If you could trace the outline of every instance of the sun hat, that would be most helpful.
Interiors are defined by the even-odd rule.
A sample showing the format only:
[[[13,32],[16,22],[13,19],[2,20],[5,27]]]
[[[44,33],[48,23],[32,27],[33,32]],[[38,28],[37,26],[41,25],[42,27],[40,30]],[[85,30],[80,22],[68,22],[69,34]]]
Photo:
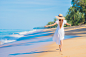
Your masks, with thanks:
[[[65,19],[62,14],[57,15],[59,16],[54,16],[58,19]]]

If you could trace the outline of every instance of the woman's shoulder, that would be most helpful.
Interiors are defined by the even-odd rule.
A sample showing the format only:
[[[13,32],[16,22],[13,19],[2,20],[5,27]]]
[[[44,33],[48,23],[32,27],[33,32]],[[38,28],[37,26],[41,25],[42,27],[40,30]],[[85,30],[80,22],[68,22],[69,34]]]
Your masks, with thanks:
[[[58,20],[54,21],[58,24],[59,21]]]
[[[63,20],[66,21],[68,20]]]
[[[64,23],[67,23],[67,20],[64,20]]]
[[[56,20],[56,22],[59,22],[59,20]]]

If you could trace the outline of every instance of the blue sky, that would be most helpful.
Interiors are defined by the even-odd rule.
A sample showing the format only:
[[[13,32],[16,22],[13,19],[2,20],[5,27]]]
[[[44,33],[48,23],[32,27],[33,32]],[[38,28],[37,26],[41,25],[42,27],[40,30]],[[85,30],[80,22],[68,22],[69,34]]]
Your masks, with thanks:
[[[56,16],[61,13],[61,15],[62,13],[64,17],[67,13],[68,9],[71,5],[71,0],[0,0],[0,29],[33,29],[35,27],[41,27],[45,26],[48,22],[53,21],[55,17]]]

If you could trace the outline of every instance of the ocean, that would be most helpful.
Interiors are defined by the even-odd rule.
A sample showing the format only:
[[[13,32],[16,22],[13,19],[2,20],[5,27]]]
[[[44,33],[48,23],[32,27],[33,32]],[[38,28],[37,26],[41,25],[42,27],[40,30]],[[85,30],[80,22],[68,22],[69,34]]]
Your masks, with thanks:
[[[31,43],[35,43],[42,42],[53,41],[51,36],[50,38],[48,37],[49,38],[45,38],[41,39],[36,37],[47,36],[52,34],[54,33],[47,33],[52,31],[43,32],[44,29],[31,29],[33,30],[25,29],[0,29],[0,39],[1,45],[2,45],[15,42],[27,40],[30,41],[31,40],[30,44]],[[65,35],[65,39],[74,38],[75,37],[79,37],[77,36]],[[34,42],[34,40],[35,40],[35,41]]]
[[[32,30],[26,29],[0,29],[0,40],[1,44],[10,43],[10,42],[14,42],[18,39],[24,37],[24,35],[35,32],[37,29]]]

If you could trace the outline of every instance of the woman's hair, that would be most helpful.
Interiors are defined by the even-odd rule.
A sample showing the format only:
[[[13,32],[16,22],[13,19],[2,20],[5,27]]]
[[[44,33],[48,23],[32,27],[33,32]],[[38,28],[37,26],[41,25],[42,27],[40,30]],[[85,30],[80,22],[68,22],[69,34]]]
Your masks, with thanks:
[[[59,25],[61,29],[63,23],[63,19],[59,19]]]

